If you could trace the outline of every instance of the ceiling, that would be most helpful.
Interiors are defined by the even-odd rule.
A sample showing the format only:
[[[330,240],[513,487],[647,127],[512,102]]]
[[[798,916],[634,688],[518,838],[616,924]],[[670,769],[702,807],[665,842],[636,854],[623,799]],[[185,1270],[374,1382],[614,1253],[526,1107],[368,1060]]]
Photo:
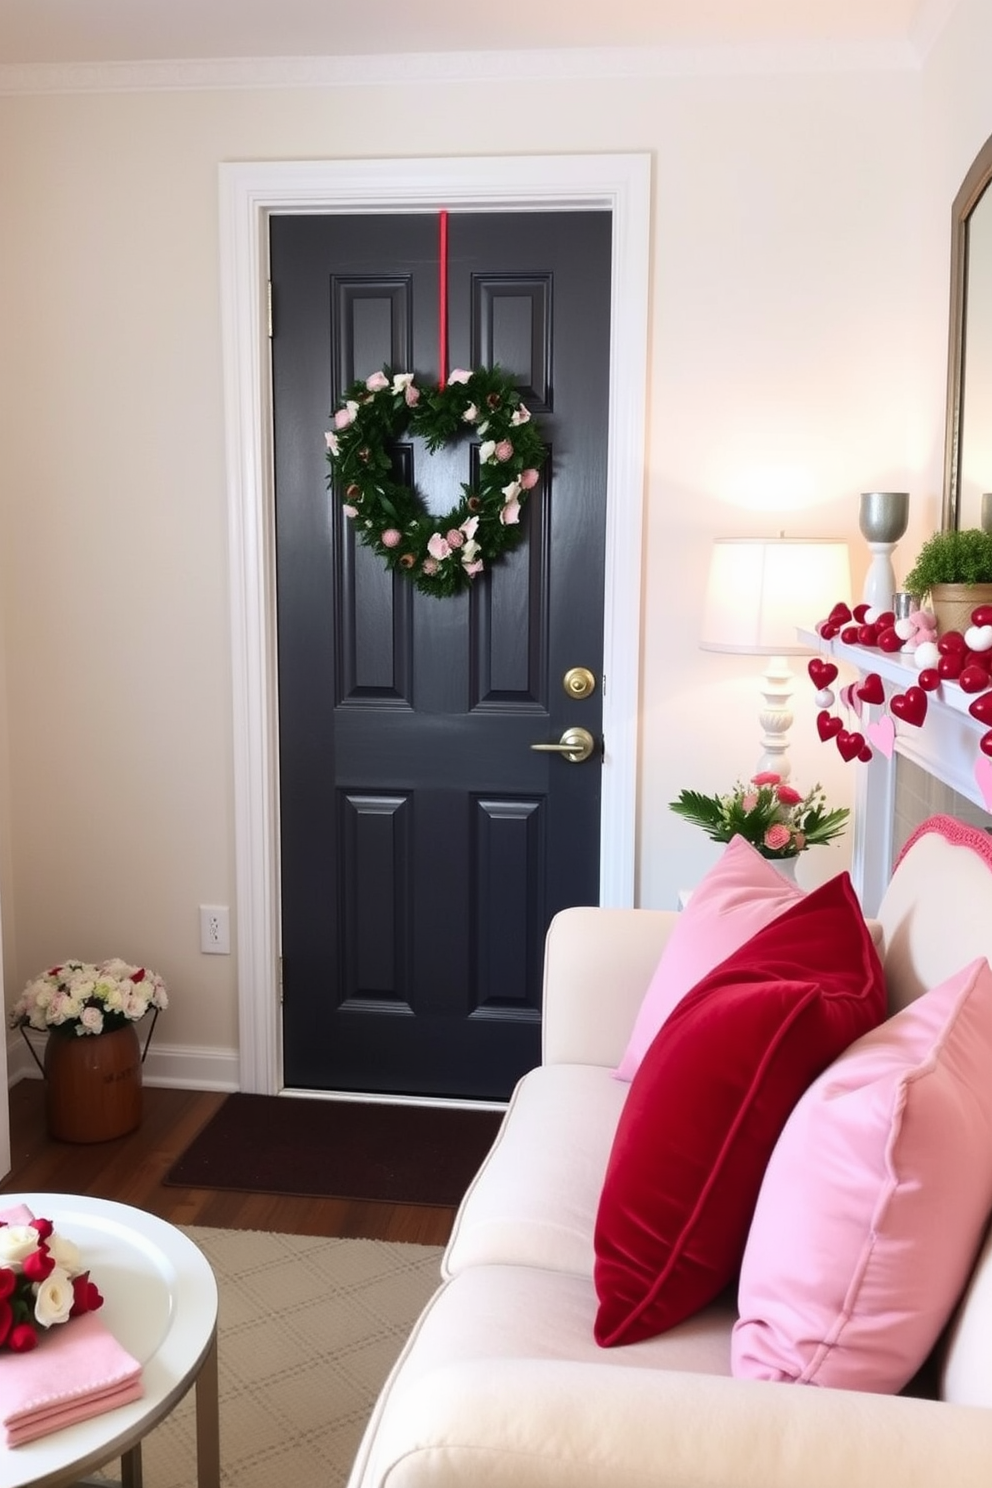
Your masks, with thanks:
[[[581,48],[641,48],[834,44],[920,46],[948,15],[956,0],[610,0],[501,0],[496,8],[453,0],[318,0],[0,0],[0,64],[72,64],[232,58],[321,57],[390,54]]]

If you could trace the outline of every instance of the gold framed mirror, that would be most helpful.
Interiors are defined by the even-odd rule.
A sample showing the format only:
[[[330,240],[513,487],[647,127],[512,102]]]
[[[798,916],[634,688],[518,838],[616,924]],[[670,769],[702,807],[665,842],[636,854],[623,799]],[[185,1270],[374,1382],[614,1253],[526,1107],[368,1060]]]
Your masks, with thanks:
[[[982,526],[982,496],[992,490],[992,257],[992,136],[977,155],[962,184],[952,206],[951,279],[948,376],[942,525],[946,528]]]

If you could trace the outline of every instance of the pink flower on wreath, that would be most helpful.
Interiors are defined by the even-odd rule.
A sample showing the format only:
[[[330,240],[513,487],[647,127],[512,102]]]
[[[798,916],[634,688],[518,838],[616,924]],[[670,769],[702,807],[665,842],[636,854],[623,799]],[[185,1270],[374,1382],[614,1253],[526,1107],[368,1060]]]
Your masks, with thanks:
[[[511,425],[518,426],[526,423],[530,421],[531,416],[529,410],[522,404],[514,412],[511,417]]]
[[[402,538],[400,531],[394,528],[390,528],[383,531],[381,535],[381,543],[387,548],[391,549],[397,546],[401,542]]]
[[[445,536],[450,549],[454,550],[462,547],[465,540],[464,534],[458,529],[450,529]]]
[[[434,533],[427,543],[428,551],[435,560],[442,561],[450,556],[451,548],[446,538],[439,533]]]
[[[515,525],[519,523],[521,511],[520,503],[517,498],[513,498],[505,503],[499,513],[500,521],[503,525]]]
[[[467,384],[472,374],[470,371],[459,368],[455,368],[448,374],[447,385],[458,384]]]
[[[466,573],[470,575],[474,575],[484,570],[484,563],[480,558],[470,563],[462,563]]]
[[[383,390],[390,386],[389,380],[382,371],[377,371],[369,376],[366,380],[365,385],[368,391],[375,393]]]
[[[766,771],[758,774],[752,777],[752,783],[758,786],[771,785],[778,785],[781,781],[782,777],[779,773]]]
[[[406,405],[412,408],[419,402],[420,394],[420,389],[410,383],[404,390],[404,397]]]
[[[792,835],[788,827],[781,823],[777,823],[770,826],[764,834],[764,845],[771,850],[775,851],[783,849],[789,845]]]
[[[424,560],[422,567],[424,573],[428,575],[434,575],[438,570],[438,561],[432,557],[429,557]]]
[[[791,806],[800,804],[803,798],[800,792],[793,787],[786,784],[782,784],[777,787],[776,792],[778,799],[782,804]]]
[[[327,447],[332,455],[337,456],[339,452],[339,442],[336,434],[332,432],[325,432],[325,439]]]
[[[345,515],[350,518],[354,518],[358,516],[358,510],[355,506],[348,504],[344,504],[342,508]]]
[[[354,400],[349,400],[343,408],[337,410],[334,417],[335,427],[339,430],[345,429],[353,423],[358,412],[359,405]]]
[[[531,468],[527,468],[521,474],[519,478],[520,484],[524,490],[530,490],[536,485],[539,479],[539,473],[537,469]]]
[[[494,451],[495,458],[501,462],[505,462],[512,458],[514,452],[512,443],[508,439],[504,439],[497,444]]]

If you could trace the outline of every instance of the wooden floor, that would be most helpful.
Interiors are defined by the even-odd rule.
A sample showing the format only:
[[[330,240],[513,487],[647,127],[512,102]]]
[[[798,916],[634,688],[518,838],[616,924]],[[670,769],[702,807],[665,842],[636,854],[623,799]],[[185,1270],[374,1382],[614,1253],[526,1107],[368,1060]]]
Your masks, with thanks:
[[[0,1187],[0,1193],[47,1192],[83,1194],[125,1202],[175,1223],[350,1238],[377,1238],[424,1244],[445,1244],[453,1223],[454,1209],[315,1198],[303,1198],[164,1186],[162,1178],[225,1099],[224,1093],[145,1087],[143,1121],[137,1133],[101,1144],[72,1144],[51,1140],[44,1125],[44,1081],[26,1078],[10,1090],[12,1171]]]

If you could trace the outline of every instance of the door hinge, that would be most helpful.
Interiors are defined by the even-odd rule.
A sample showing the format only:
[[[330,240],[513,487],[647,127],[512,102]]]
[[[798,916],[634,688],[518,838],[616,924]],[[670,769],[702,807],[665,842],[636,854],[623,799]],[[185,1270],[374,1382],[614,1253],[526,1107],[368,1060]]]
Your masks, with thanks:
[[[273,301],[272,282],[270,278],[267,282],[266,291],[267,334],[269,339],[273,340]]]

